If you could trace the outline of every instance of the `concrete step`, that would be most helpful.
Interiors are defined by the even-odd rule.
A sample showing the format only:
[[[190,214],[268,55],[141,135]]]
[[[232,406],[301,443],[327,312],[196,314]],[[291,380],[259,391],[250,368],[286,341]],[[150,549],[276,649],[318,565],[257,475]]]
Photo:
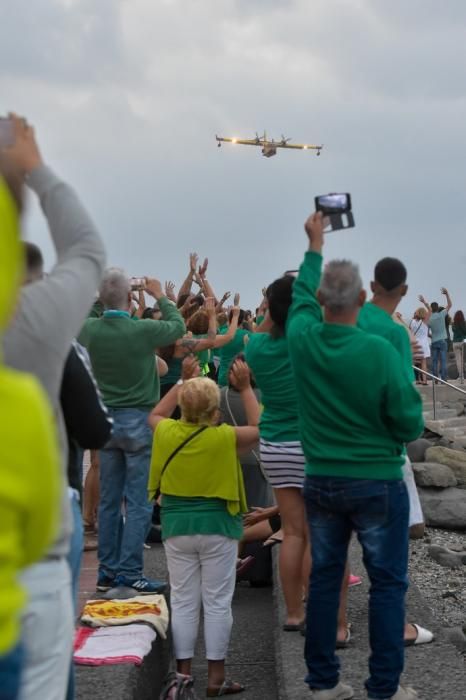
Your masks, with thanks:
[[[434,419],[434,414],[433,410],[426,410],[424,406],[423,416],[425,421],[430,420],[444,420],[458,417],[456,409],[449,409],[437,407],[435,418]]]

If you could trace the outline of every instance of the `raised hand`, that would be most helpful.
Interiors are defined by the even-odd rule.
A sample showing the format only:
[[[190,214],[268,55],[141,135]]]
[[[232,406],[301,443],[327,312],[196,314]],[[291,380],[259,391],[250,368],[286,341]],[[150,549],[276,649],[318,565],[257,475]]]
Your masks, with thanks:
[[[185,381],[196,377],[200,375],[200,366],[197,357],[192,355],[187,355],[184,359],[182,363],[182,379]]]
[[[26,119],[20,117],[14,113],[10,113],[7,117],[11,120],[13,135],[13,141],[11,145],[2,149],[3,154],[7,162],[13,170],[23,176],[33,171],[43,163],[41,155],[35,138],[34,129],[27,123]]]
[[[146,278],[146,281],[144,289],[148,294],[158,300],[164,296],[161,283],[158,279]]]
[[[322,212],[315,212],[310,216],[309,216],[305,223],[305,231],[308,237],[310,246],[310,250],[317,252],[321,252],[323,246],[324,230],[324,218]]]
[[[207,273],[208,263],[208,258],[205,258],[203,263],[199,268],[199,274],[201,278],[204,278],[205,277]]]
[[[448,292],[446,288],[444,287],[441,288],[441,293],[448,296]]]
[[[176,302],[176,297],[174,292],[175,288],[175,284],[171,281],[166,281],[165,284],[165,293],[166,297],[172,301]]]
[[[215,315],[216,311],[215,300],[213,297],[208,297],[205,299],[204,306],[205,309],[209,315]]]
[[[240,392],[245,390],[249,388],[251,379],[249,366],[242,359],[237,359],[232,366],[229,374],[229,378],[231,383],[236,390]]]
[[[190,269],[191,272],[194,273],[196,272],[198,263],[198,258],[199,260],[197,253],[193,252],[195,253],[190,253],[189,257]]]

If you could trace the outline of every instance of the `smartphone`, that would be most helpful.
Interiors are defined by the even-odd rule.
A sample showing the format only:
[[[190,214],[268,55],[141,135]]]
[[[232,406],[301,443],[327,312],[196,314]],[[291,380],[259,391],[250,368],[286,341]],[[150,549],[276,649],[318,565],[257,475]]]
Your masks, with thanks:
[[[14,129],[12,120],[10,118],[0,117],[0,148],[6,148],[12,146],[14,142]]]
[[[143,277],[134,277],[130,279],[131,285],[131,290],[134,291],[140,291],[145,289],[146,283],[146,279]]]
[[[325,217],[334,214],[341,214],[350,212],[352,207],[351,204],[351,197],[349,193],[332,193],[315,197],[315,203],[316,211],[322,211]]]

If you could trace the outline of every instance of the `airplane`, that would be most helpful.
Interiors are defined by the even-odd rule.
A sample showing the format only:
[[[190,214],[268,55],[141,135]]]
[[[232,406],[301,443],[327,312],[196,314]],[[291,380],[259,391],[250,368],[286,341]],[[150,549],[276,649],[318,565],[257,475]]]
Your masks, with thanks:
[[[281,141],[269,140],[267,138],[266,131],[260,138],[256,131],[256,139],[241,139],[233,137],[220,137],[216,135],[217,146],[221,148],[222,142],[242,145],[261,146],[263,155],[268,158],[277,154],[277,148],[283,148],[305,150],[315,150],[317,151],[316,155],[319,156],[323,145],[303,144],[289,144],[290,138],[286,138],[282,135]]]

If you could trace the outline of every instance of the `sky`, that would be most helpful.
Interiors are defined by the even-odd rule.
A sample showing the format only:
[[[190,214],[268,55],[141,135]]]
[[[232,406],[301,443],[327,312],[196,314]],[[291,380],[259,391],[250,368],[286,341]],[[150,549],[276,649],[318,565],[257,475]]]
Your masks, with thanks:
[[[260,290],[287,269],[298,268],[307,244],[302,224],[313,209],[315,195],[330,192],[351,192],[356,228],[327,235],[325,258],[345,257],[358,262],[367,287],[376,261],[387,255],[402,258],[408,269],[409,292],[400,309],[407,315],[418,305],[417,294],[439,300],[441,286],[449,287],[454,309],[466,307],[465,183],[466,143],[466,41],[466,4],[461,0],[440,4],[435,0],[180,0],[17,0],[3,4],[0,30],[0,112],[18,111],[34,124],[44,160],[78,191],[106,243],[109,264],[123,267],[133,276],[148,275],[180,284],[187,271],[190,250],[210,258],[209,279],[217,293],[241,291],[243,307],[252,308],[260,302]],[[264,131],[278,139],[283,133],[295,141],[325,144],[320,159],[310,151],[280,151],[275,158],[263,158],[258,148],[232,146],[216,147],[215,134],[248,138]],[[28,238],[42,246],[49,267],[54,259],[47,228],[33,196],[23,226]]]

